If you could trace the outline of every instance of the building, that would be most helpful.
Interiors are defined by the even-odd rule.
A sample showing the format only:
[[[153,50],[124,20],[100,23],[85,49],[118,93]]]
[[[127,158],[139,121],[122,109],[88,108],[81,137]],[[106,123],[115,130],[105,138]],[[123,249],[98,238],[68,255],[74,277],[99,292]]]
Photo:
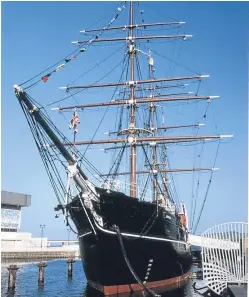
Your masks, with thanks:
[[[31,195],[9,192],[1,190],[1,251],[21,250],[36,247],[47,246],[47,238],[32,238],[32,233],[23,232],[19,232],[21,227],[21,221],[22,207],[29,207],[31,204]]]
[[[5,191],[1,191],[1,232],[16,232],[20,230],[21,224],[21,208],[23,207],[27,207],[31,205],[31,196],[29,195],[10,192]]]

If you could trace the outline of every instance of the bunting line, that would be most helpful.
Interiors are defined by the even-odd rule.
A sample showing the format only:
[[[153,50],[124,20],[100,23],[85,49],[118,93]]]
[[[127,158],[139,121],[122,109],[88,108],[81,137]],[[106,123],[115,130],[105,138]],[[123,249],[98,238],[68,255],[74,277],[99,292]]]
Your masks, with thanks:
[[[94,37],[84,43],[84,47],[80,48],[80,50],[75,55],[70,58],[64,60],[64,63],[63,63],[58,66],[53,70],[42,77],[41,80],[45,83],[48,81],[50,76],[54,73],[58,71],[63,68],[66,64],[77,58],[77,57],[80,53],[84,53],[87,49],[92,43],[92,42],[100,37],[106,29],[107,28],[109,28],[117,19],[125,8],[126,7],[125,5],[127,1],[125,1],[121,3],[121,7],[118,7],[117,10],[118,11],[115,15],[110,21],[107,25],[107,26],[102,28]],[[80,47],[83,45],[76,41],[75,44]]]

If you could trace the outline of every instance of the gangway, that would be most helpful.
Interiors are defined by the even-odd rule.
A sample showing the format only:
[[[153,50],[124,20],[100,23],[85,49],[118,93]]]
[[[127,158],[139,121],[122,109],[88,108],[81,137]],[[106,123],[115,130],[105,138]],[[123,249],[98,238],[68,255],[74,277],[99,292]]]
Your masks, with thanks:
[[[201,235],[202,261],[203,271],[203,278],[209,288],[215,293],[219,295],[224,295],[225,292],[232,294],[237,297],[246,297],[246,288],[248,281],[248,223],[240,222],[234,222],[232,223],[226,223],[214,226],[206,231]]]

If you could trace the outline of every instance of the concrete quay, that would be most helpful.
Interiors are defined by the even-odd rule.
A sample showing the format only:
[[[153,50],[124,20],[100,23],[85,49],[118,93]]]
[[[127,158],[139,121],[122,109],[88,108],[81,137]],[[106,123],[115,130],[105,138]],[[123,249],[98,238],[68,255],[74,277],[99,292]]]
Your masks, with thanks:
[[[66,258],[72,258],[79,257],[79,246],[77,241],[50,241],[45,238],[32,238],[31,233],[11,232],[1,232],[1,254],[2,260],[11,259],[21,260],[22,259],[39,259]],[[55,244],[58,246],[51,246]]]
[[[66,258],[75,258],[80,256],[79,253],[79,246],[77,245],[68,245],[70,246],[52,247],[43,247],[42,249],[37,247],[17,249],[2,249],[1,254],[2,260],[15,260],[36,259],[41,259],[46,260],[44,259]]]

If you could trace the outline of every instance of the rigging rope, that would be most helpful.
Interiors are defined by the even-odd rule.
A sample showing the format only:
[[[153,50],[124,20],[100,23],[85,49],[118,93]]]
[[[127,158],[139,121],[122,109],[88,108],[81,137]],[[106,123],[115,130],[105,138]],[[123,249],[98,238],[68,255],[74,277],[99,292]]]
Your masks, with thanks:
[[[77,78],[74,80],[69,84],[67,85],[69,86],[71,85],[79,79],[83,77],[93,70],[97,67],[101,65],[101,64],[105,62],[111,57],[121,50],[123,47],[124,49],[123,43],[121,47],[120,47],[109,55],[102,60],[98,63],[96,63],[93,67],[86,71]]]
[[[197,72],[193,70],[192,70],[186,66],[184,66],[184,65],[173,60],[169,58],[164,55],[159,53],[154,50],[151,50],[152,53],[154,53],[159,56],[179,66],[186,69],[187,70],[197,75],[199,75],[201,74]],[[149,49],[145,46],[142,47],[148,50]]]
[[[192,185],[192,196],[191,203],[190,227],[191,225],[190,229],[192,230],[194,224],[196,209],[196,205],[199,191],[200,179],[201,173],[199,170],[198,174],[198,178],[196,190],[196,194],[194,196],[194,191],[193,186],[194,188],[194,182],[195,174],[193,174]],[[198,167],[201,167],[202,160],[202,156],[201,158],[204,148],[205,142],[203,142],[202,145],[200,152],[197,156],[201,159],[200,160]],[[208,101],[207,106],[205,112],[202,118],[204,123],[206,122],[208,110],[209,110],[209,103]],[[199,130],[199,128],[198,127],[196,134],[197,137]],[[200,85],[201,84],[199,84],[197,92],[198,93]],[[196,149],[194,149],[194,154],[196,151]],[[195,161],[194,163],[194,168],[195,166]],[[201,119],[199,122],[200,123]]]
[[[204,198],[200,212],[195,226],[194,229],[193,233],[195,233],[197,229],[202,213],[204,208],[207,197],[211,184],[214,171],[211,171],[210,179],[208,184],[206,192]],[[216,153],[214,162],[213,167],[215,167],[217,159],[220,146],[220,139],[219,141]]]
[[[34,139],[42,160],[44,164],[46,170],[50,181],[54,190],[56,197],[60,205],[61,203],[62,205],[60,197],[61,195],[57,185],[56,184],[49,169],[48,160],[47,161],[46,151],[41,148],[41,145],[39,145],[39,141],[41,144],[40,136],[37,129],[39,129],[38,125],[30,115],[26,109],[23,102],[20,102],[20,104],[26,118],[32,134],[33,134]]]
[[[108,105],[104,113],[104,114],[101,119],[97,128],[91,139],[91,143],[92,142],[98,131],[106,115],[109,108],[109,107]],[[112,101],[115,95],[118,88],[118,87],[117,85],[112,96],[110,100],[110,102]],[[123,67],[123,68],[120,79],[119,78],[118,84],[121,80],[124,72],[125,67]],[[83,156],[85,156],[86,153],[88,148],[89,148],[90,144],[88,144],[84,152]],[[127,57],[126,55],[123,61],[120,61],[124,63],[125,60]],[[111,73],[113,71],[112,69]],[[117,65],[118,66],[120,63]]]
[[[118,10],[114,13],[112,18],[106,26],[99,30],[95,37],[81,44],[78,43],[78,49],[77,49],[73,51],[64,58],[62,59],[58,62],[51,66],[34,76],[30,79],[18,85],[20,85],[21,86],[29,82],[39,76],[58,65],[56,68],[51,71],[44,76],[42,78],[43,82],[47,82],[48,79],[51,75],[59,70],[72,60],[76,59],[76,58],[80,53],[85,52],[87,48],[91,45],[94,40],[99,38],[104,32],[106,28],[110,27],[116,20],[120,15],[125,8],[126,1],[122,1],[124,2],[121,2],[121,8],[119,4],[117,8],[115,9]],[[40,79],[38,81],[25,88],[24,89],[24,90],[29,88],[33,86],[38,83]],[[58,64],[62,62],[63,60],[65,63],[59,65]],[[70,58],[68,57],[73,56]],[[74,56],[71,55],[75,54],[74,55]]]
[[[151,164],[147,154],[143,145],[141,145],[142,148],[146,157],[148,163],[150,167],[152,174],[150,175],[154,176],[155,174],[153,172],[153,168]],[[159,184],[157,179],[156,178],[156,182],[159,189],[161,193],[162,195],[163,193],[163,192]]]
[[[92,174],[97,173],[99,177],[101,173],[81,154],[79,150],[70,146],[69,147],[68,149],[72,156],[76,149],[76,151],[77,157],[78,155],[83,162],[87,165],[86,170],[90,172]],[[70,144],[69,140],[63,135],[60,131],[53,123],[48,116],[46,116],[40,109],[39,112],[40,114],[50,127],[53,130],[63,139],[65,145],[66,144]],[[44,150],[45,147],[50,148],[54,151],[56,150],[56,146],[51,145],[52,143],[46,134],[45,134],[48,140],[47,143],[45,137],[42,142],[42,140],[40,140],[41,145],[39,147],[43,148],[43,149],[46,153],[47,158],[52,160],[53,163],[54,161],[51,154],[49,156],[47,150]],[[27,94],[27,96],[31,102],[33,101],[30,95]],[[57,179],[59,175],[59,173],[54,172],[56,176]],[[63,166],[65,166],[62,161],[63,160],[59,160]],[[41,135],[43,135],[42,137],[44,137],[41,130]],[[56,168],[52,168],[53,171]],[[53,167],[52,163],[50,165]],[[27,114],[30,116],[30,113]],[[60,181],[57,182],[61,183]],[[54,167],[56,167],[55,164]]]
[[[58,100],[48,104],[43,107],[44,109],[52,105],[63,101],[73,96],[74,95],[76,95],[82,92],[87,89],[80,89],[82,90],[76,91],[76,92],[72,94],[70,92],[70,95]],[[102,77],[96,81],[92,84],[90,85],[92,86],[96,85],[95,84],[99,82],[105,78],[117,68],[118,68],[118,67],[123,61],[122,59],[114,68],[109,71]]]
[[[123,156],[125,148],[125,146],[123,146],[120,150],[118,155],[117,156],[115,161],[114,161],[112,166],[110,170],[109,171],[108,175],[107,175],[105,181],[104,181],[105,183],[108,179],[108,176],[110,176],[110,175],[113,176],[113,180],[115,176],[116,175],[120,165],[121,160]],[[113,173],[111,173],[111,172],[115,165],[116,165],[116,168],[115,168]]]

